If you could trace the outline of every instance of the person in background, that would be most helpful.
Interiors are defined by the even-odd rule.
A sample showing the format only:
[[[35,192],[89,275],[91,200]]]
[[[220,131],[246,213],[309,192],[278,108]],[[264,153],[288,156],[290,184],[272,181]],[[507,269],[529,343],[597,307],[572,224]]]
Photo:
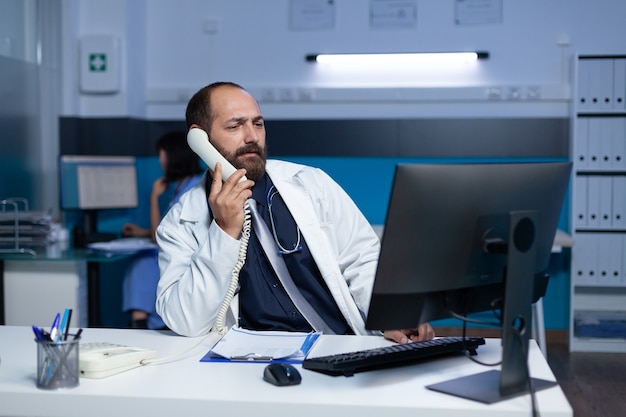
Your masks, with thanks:
[[[164,176],[155,180],[153,184],[150,199],[150,228],[144,228],[136,224],[130,223],[125,224],[122,229],[122,235],[126,237],[144,237],[155,241],[155,231],[162,217],[160,206],[160,198],[170,187],[174,188],[169,202],[168,209],[179,200],[184,193],[200,182],[203,170],[200,165],[197,155],[188,147],[185,131],[172,131],[159,138],[156,145],[160,163]],[[139,253],[133,258],[124,278],[123,295],[123,310],[131,315],[129,327],[136,328],[160,329],[166,327],[155,310],[156,290],[160,275],[158,264],[158,255],[156,250]]]
[[[380,240],[367,220],[344,190],[320,169],[278,160],[266,160],[265,123],[257,102],[242,86],[228,82],[218,82],[202,88],[189,101],[186,113],[187,127],[204,129],[211,142],[232,165],[239,169],[224,182],[220,163],[205,175],[205,180],[182,197],[165,216],[157,229],[161,276],[157,291],[157,311],[170,329],[181,335],[196,336],[212,331],[224,332],[227,327],[234,325],[255,330],[306,331],[316,330],[331,334],[371,334],[364,326],[380,250]],[[434,338],[434,331],[427,322],[413,329],[393,330],[382,329],[386,338],[402,343]],[[252,229],[246,249],[246,259],[238,273],[236,295],[228,305],[223,300],[229,301],[235,268],[240,266],[242,231],[245,221],[244,206],[252,209]]]

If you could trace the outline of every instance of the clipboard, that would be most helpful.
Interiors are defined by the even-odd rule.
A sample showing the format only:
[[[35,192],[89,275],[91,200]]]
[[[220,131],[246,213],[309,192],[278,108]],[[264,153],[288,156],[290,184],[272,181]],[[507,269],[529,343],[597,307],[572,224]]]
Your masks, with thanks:
[[[260,331],[248,330],[233,326],[199,361],[204,362],[260,363],[269,363],[278,362],[294,364],[301,364],[319,338],[321,332],[312,332]]]

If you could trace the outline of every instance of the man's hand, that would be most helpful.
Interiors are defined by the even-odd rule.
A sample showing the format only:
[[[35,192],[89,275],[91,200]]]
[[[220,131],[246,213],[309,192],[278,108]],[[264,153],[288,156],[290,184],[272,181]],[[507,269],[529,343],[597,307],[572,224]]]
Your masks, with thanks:
[[[417,328],[412,329],[394,330],[390,330],[384,331],[384,337],[389,340],[394,341],[401,344],[405,344],[411,342],[429,340],[435,337],[435,333],[434,330],[429,323],[423,323]]]
[[[224,182],[222,182],[222,168],[221,163],[217,163],[215,169],[208,199],[215,221],[220,228],[235,239],[239,239],[243,225],[244,217],[243,207],[246,200],[251,197],[252,193],[251,189],[254,185],[253,181],[249,180],[239,181],[246,173],[245,169],[240,169],[235,172]]]

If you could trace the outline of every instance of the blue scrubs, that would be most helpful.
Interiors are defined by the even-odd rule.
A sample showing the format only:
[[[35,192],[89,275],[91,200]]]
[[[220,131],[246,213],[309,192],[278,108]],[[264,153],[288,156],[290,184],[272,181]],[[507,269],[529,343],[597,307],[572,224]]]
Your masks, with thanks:
[[[165,327],[165,324],[157,313],[155,307],[157,286],[160,278],[160,271],[158,265],[158,250],[142,252],[133,257],[129,266],[126,271],[123,287],[123,311],[140,310],[148,313],[147,323],[148,329],[160,329]],[[179,185],[176,189],[170,200],[168,209],[177,202],[182,195],[200,182],[203,176],[197,176],[186,180]]]
[[[239,276],[239,326],[256,330],[311,331],[312,327],[297,308],[285,290],[265,254],[253,228],[247,252],[247,258]],[[310,252],[304,236],[300,236],[296,223],[279,193],[275,193],[272,202],[272,213],[277,237],[285,249],[290,250],[297,247],[298,237],[300,237],[300,249],[292,253],[282,255],[290,275],[303,296],[335,334],[349,334],[353,333],[332,296]],[[257,211],[269,228],[273,228],[268,208],[273,184],[268,174],[256,181],[251,195],[257,201]]]

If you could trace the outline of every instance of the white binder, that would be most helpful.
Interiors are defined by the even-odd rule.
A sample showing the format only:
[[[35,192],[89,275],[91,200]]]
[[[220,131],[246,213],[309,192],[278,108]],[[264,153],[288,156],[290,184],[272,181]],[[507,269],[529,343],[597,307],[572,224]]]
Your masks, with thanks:
[[[625,157],[626,151],[626,117],[616,117],[611,119],[611,127],[612,159],[611,170],[622,170],[626,169],[626,161]]]
[[[606,171],[613,169],[613,137],[612,133],[613,123],[613,118],[605,118],[598,118],[599,126],[599,132],[598,136],[599,146],[599,152],[598,169]]]
[[[584,284],[585,280],[585,271],[587,267],[584,262],[585,243],[584,234],[578,234],[574,245],[572,248],[572,260],[571,279],[574,284],[579,285]]]
[[[590,228],[600,228],[601,222],[600,223],[601,201],[601,191],[602,189],[599,176],[588,176],[588,193],[587,195],[588,201],[587,205],[588,211],[587,210],[588,215],[587,226]]]
[[[576,120],[576,130],[574,140],[574,158],[578,169],[585,169],[588,167],[589,149],[588,150],[589,142],[589,119],[587,118],[581,117]]]
[[[587,208],[588,200],[588,177],[584,176],[575,176],[573,181],[574,191],[573,209],[574,213],[575,228],[585,228],[588,224],[588,206]]]
[[[578,65],[578,93],[577,97],[578,103],[578,109],[581,111],[588,111],[591,107],[590,103],[591,101],[590,89],[591,87],[590,83],[592,76],[593,61],[589,59],[580,59]]]
[[[603,111],[612,110],[613,108],[614,86],[614,59],[599,59],[599,89],[600,87],[598,109]]]
[[[594,286],[598,284],[597,261],[597,249],[596,238],[597,234],[589,233],[579,233],[576,238],[576,242],[572,250],[573,258],[573,280],[575,280],[576,285],[583,286]]]
[[[620,283],[621,281],[622,272],[623,236],[619,234],[605,234],[599,239],[598,246],[598,264],[599,268],[598,285],[603,286],[612,286]]]
[[[615,110],[622,111],[626,110],[626,58],[619,58],[614,60],[613,65],[614,69],[613,74],[613,109]]]
[[[602,59],[589,59],[587,65],[589,66],[589,70],[588,74],[589,80],[587,81],[589,85],[589,107],[584,110],[597,111],[600,109],[600,105],[602,98],[602,83],[600,75],[602,71]]]
[[[616,176],[612,178],[612,227],[616,229],[626,229],[626,176]]]
[[[602,123],[605,119],[595,118],[590,118],[588,121],[589,126],[588,135],[588,151],[587,164],[586,169],[596,170],[600,168],[601,142],[602,127]]]
[[[612,206],[613,183],[611,176],[599,176],[597,178],[600,189],[599,194],[600,199],[599,210],[599,227],[602,229],[611,229],[612,225],[613,215],[612,211],[613,205]]]

